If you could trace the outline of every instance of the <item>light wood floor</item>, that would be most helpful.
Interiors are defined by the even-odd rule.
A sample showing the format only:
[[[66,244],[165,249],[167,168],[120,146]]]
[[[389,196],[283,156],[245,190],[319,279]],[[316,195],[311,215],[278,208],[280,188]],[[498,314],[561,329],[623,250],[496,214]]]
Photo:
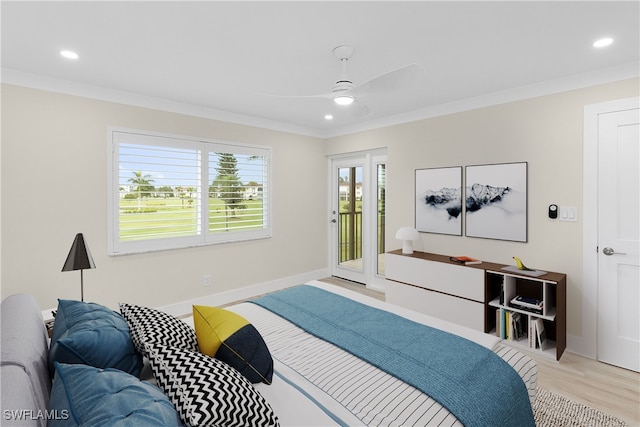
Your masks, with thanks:
[[[617,417],[627,422],[631,426],[640,426],[640,374],[606,364],[565,351],[559,362],[531,355],[538,362],[538,386],[562,395]],[[384,301],[384,293],[369,290],[363,285],[332,277],[323,279],[323,281],[345,287]]]

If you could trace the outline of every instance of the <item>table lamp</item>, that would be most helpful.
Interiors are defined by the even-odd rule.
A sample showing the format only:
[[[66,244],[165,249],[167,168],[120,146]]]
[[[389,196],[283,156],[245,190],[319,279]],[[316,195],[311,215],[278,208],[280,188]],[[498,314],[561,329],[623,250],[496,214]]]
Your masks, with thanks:
[[[402,252],[404,254],[413,254],[413,247],[412,242],[419,239],[419,232],[415,228],[406,226],[407,227],[401,227],[396,233],[395,238],[403,241]]]
[[[82,233],[78,233],[75,238],[61,272],[80,270],[81,274],[81,301],[84,301],[83,292],[83,269],[92,269],[96,268],[90,252],[86,244]]]

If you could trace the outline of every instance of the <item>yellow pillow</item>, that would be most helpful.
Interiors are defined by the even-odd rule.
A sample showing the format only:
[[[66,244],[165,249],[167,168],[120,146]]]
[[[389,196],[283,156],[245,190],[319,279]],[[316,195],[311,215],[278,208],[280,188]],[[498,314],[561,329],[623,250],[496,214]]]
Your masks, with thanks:
[[[233,312],[220,308],[194,305],[193,309],[194,325],[196,333],[197,342],[201,352],[209,356],[214,357],[222,343],[244,326],[250,324],[247,320]]]
[[[222,308],[194,305],[193,309],[194,325],[198,346],[202,353],[220,360],[233,367],[253,383],[263,382],[267,384],[271,383],[273,372],[273,361],[267,346],[257,329],[245,318],[231,311]]]

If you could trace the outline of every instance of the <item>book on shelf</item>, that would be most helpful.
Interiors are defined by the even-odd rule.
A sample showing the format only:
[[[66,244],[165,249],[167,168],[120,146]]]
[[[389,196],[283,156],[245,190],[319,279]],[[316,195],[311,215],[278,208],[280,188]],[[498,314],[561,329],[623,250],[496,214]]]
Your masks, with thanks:
[[[510,318],[512,313],[509,311],[505,311],[505,321],[504,319],[505,327],[505,339],[510,341],[511,337],[511,323]]]
[[[450,257],[450,260],[457,263],[466,265],[481,264],[482,262],[481,260],[467,256],[456,256],[454,257]]]
[[[536,340],[535,323],[535,319],[529,317],[528,332],[529,348],[535,349],[537,341]]]
[[[535,321],[536,337],[538,346],[542,351],[544,348],[544,344],[546,340],[546,333],[544,327],[544,323],[542,319],[538,318]]]
[[[496,336],[500,337],[501,339],[513,341],[519,341],[527,338],[526,323],[528,317],[520,313],[507,310],[501,308],[496,311]],[[529,337],[533,336],[530,332]]]
[[[512,307],[518,308],[527,311],[533,312],[539,314],[541,314],[543,310],[543,301],[534,298],[519,296],[515,296],[510,302]]]
[[[510,339],[515,341],[519,341],[523,337],[522,318],[521,314],[516,312],[512,312],[510,316]]]

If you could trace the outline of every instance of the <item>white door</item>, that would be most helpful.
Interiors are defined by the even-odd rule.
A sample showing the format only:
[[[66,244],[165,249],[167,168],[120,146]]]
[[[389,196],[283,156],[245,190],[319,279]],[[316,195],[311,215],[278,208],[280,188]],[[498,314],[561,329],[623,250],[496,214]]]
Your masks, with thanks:
[[[348,156],[335,157],[330,160],[330,210],[330,259],[331,275],[364,284],[375,289],[382,289],[384,284],[382,257],[384,250],[384,198],[385,174],[384,166],[386,159],[386,154],[377,151]]]
[[[640,210],[639,206],[640,186],[639,162],[640,156],[640,109],[631,109],[598,115],[598,314],[597,357],[601,361],[640,372]]]

